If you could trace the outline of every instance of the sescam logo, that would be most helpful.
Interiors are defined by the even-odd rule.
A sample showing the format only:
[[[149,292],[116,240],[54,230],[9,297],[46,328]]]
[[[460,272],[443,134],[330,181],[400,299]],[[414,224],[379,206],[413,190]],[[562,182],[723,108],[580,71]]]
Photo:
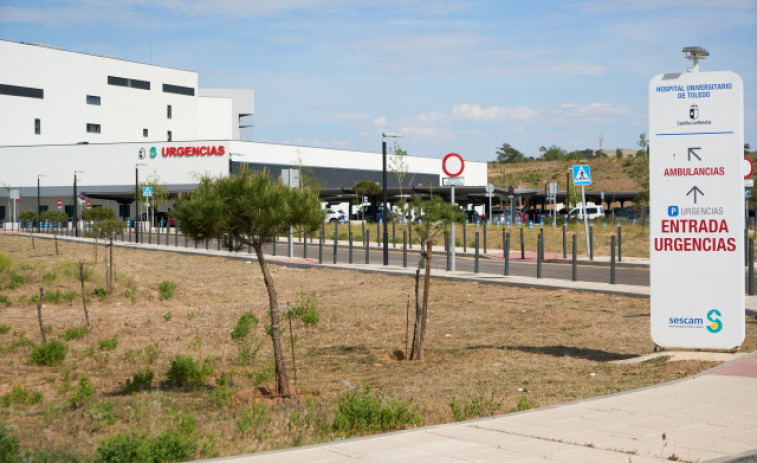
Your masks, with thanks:
[[[698,328],[700,329],[704,327],[704,321],[702,318],[688,317],[670,317],[668,326],[672,328]]]
[[[721,312],[714,308],[707,313],[707,319],[710,323],[706,325],[704,319],[700,317],[670,317],[668,321],[668,327],[673,328],[680,328],[699,329],[706,328],[709,333],[719,333],[722,329],[722,323],[719,317],[722,316]]]
[[[722,323],[719,318],[723,315],[716,309],[712,309],[707,314],[707,318],[711,323],[707,326],[707,330],[711,333],[717,333],[721,331],[722,327]]]
[[[157,152],[155,147],[151,147],[150,152],[150,158],[153,159],[157,156]]]

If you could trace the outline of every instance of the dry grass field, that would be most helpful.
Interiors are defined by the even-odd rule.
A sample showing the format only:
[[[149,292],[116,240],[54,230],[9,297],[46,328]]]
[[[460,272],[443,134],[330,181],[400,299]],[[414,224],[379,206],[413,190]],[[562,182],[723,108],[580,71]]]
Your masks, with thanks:
[[[231,455],[315,443],[385,429],[434,424],[568,402],[682,378],[715,366],[709,362],[657,360],[624,365],[614,361],[651,353],[648,300],[574,291],[550,291],[456,282],[432,281],[426,356],[420,363],[402,360],[406,344],[407,307],[414,281],[406,277],[319,268],[301,269],[272,266],[281,303],[311,301],[320,315],[317,325],[310,327],[294,322],[297,397],[289,399],[265,398],[265,391],[274,390],[270,341],[264,330],[268,320],[267,297],[258,264],[173,253],[115,249],[116,281],[114,293],[106,297],[101,248],[99,264],[93,264],[92,245],[61,242],[58,257],[50,240],[37,239],[35,251],[29,238],[0,235],[0,431],[0,441],[18,435],[22,451],[76,461],[94,456],[106,462],[104,448],[118,451],[117,436],[131,436],[141,443],[171,434],[193,458]],[[410,419],[397,419],[383,426],[345,430],[337,425],[338,406],[347,402],[368,408],[372,405],[409,409]],[[64,362],[49,367],[32,363],[32,350],[42,342],[34,297],[42,286],[48,294],[62,293],[59,303],[48,301],[41,311],[48,341],[63,341],[69,350]],[[185,355],[213,369],[193,384],[177,386],[168,382],[168,372],[177,355]],[[76,339],[72,331],[84,325],[76,262],[86,260],[92,273],[85,283],[92,330]],[[246,311],[252,311],[260,321],[246,341],[232,340],[230,333]],[[127,392],[125,386],[149,370],[155,377],[144,391]],[[749,320],[743,350],[757,349],[757,324]],[[290,381],[295,381],[287,323],[284,335]],[[174,296],[161,300],[160,283],[175,282]]]

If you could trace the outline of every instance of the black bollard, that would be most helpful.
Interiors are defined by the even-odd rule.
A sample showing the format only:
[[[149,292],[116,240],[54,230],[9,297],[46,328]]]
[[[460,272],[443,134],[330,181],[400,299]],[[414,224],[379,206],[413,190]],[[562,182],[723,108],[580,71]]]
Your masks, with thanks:
[[[577,245],[577,235],[573,233],[572,238],[572,281],[577,281],[577,249],[576,251]]]
[[[348,233],[348,260],[349,264],[353,264],[353,234],[350,227],[350,229]]]
[[[565,221],[563,224],[562,234],[562,238],[563,258],[566,259],[567,257],[567,247],[566,234],[567,224]]]
[[[479,232],[475,232],[475,258],[474,273],[479,273]]]
[[[304,258],[307,259],[307,251],[308,247],[307,238],[307,232],[305,232],[304,235],[303,244],[303,248]],[[303,237],[303,236],[301,233],[300,236],[301,240]]]
[[[593,260],[594,252],[593,234],[594,228],[593,222],[590,222],[589,233],[589,252],[590,250],[589,255],[590,260]]]
[[[319,264],[323,264],[323,247],[325,239],[325,234],[323,230],[321,230],[319,236],[319,242],[318,240],[319,246],[319,256],[318,260]]]
[[[521,259],[525,260],[525,254],[524,235],[523,228],[521,225],[520,232],[520,241],[521,255]]]
[[[370,242],[370,229],[369,229],[367,230],[366,231],[366,235],[364,240],[365,244],[364,243],[365,249],[365,264],[369,264],[370,260],[369,248]]]
[[[537,277],[538,279],[542,278],[542,271],[543,249],[543,236],[542,229],[537,237]]]
[[[616,283],[615,279],[616,271],[615,273],[616,268],[615,263],[615,250],[616,238],[615,236],[611,236],[611,262],[610,269],[611,273],[610,278],[610,284],[614,284]]]
[[[483,251],[485,255],[487,252],[487,221],[484,221],[483,234]]]
[[[338,233],[337,224],[335,221],[334,233],[334,237],[333,258],[333,264],[337,264],[337,259],[338,239]]]
[[[403,230],[403,267],[406,268],[407,266],[407,232]]]
[[[622,231],[620,223],[619,222],[617,226],[617,230],[618,256],[618,262],[622,262]]]
[[[509,276],[510,270],[509,272],[510,260],[510,232],[504,233],[505,237],[504,236],[503,251],[505,261],[504,274],[505,276]]]

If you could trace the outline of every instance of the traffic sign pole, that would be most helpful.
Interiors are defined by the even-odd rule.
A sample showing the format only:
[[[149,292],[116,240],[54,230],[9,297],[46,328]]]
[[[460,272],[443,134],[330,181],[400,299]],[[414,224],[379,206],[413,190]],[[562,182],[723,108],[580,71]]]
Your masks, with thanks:
[[[582,210],[585,233],[587,248],[587,253],[590,257],[592,255],[591,250],[591,246],[589,236],[588,223],[588,219],[586,209],[585,189],[584,185],[581,185],[582,205]]]
[[[442,169],[447,176],[451,178],[449,182],[451,190],[451,204],[455,205],[455,179],[460,177],[464,170],[464,160],[458,153],[449,153],[443,158],[442,165]],[[455,272],[456,269],[455,222],[453,221],[450,227],[450,268],[451,272]]]
[[[450,228],[450,272],[456,272],[455,247],[455,222],[453,221]],[[451,204],[455,205],[455,187],[453,184],[451,187]]]

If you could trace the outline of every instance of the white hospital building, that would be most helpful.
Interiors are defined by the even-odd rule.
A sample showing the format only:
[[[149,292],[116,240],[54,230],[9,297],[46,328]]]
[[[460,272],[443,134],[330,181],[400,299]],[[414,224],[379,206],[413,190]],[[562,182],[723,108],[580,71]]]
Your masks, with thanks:
[[[113,207],[123,219],[135,217],[135,185],[137,174],[141,183],[149,177],[157,179],[173,193],[192,190],[202,175],[221,176],[236,172],[242,164],[251,169],[266,169],[276,178],[284,168],[302,167],[320,183],[324,202],[348,201],[351,187],[359,180],[382,181],[382,153],[377,153],[242,141],[239,130],[254,113],[254,91],[247,89],[203,89],[195,72],[64,50],[52,46],[0,40],[0,194],[0,220],[13,221],[15,211],[37,208],[37,192],[42,210],[59,207],[72,215],[74,204],[74,182],[93,206]],[[407,156],[408,173],[403,182],[404,191],[420,186],[440,186],[444,175],[441,163],[444,152],[434,157]],[[465,162],[465,184],[480,187],[487,184],[487,165],[481,162]],[[397,178],[390,171],[386,188],[398,188]]]

